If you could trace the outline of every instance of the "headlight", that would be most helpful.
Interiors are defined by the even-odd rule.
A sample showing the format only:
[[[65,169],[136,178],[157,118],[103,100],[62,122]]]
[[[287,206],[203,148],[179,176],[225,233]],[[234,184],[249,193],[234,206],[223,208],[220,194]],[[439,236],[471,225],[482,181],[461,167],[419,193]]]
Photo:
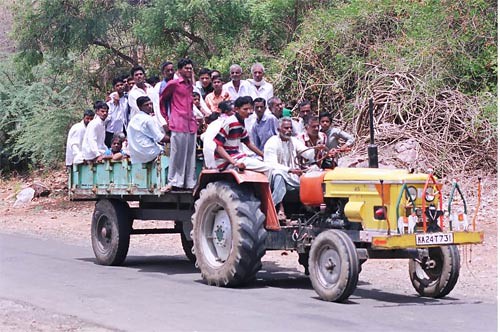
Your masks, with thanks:
[[[406,193],[408,197],[408,195],[411,196],[406,199],[411,198],[412,201],[415,201],[417,198],[417,189],[415,187],[411,186],[409,186],[408,188],[407,186],[407,191]]]
[[[425,199],[427,202],[431,202],[434,201],[435,197],[435,193],[434,188],[430,187],[426,189],[425,195]]]

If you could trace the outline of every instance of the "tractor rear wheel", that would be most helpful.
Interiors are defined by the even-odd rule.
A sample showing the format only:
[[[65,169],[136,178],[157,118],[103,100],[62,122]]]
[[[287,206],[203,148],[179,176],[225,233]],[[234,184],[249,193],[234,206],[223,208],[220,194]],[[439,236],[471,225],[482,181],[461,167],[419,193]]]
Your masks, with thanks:
[[[359,270],[359,261],[356,249],[354,244],[347,234],[339,230],[329,230],[323,232],[313,241],[309,255],[309,270],[311,282],[313,287],[322,300],[328,301],[343,302],[353,293],[357,285]]]
[[[196,265],[201,271],[202,277],[209,285],[224,286],[238,286],[252,281],[262,266],[261,259],[265,252],[265,242],[267,235],[264,225],[264,215],[260,209],[260,201],[256,199],[252,192],[226,182],[214,182],[208,184],[206,188],[201,191],[199,199],[195,203],[195,212],[192,216],[194,249],[196,260]]]
[[[92,247],[98,264],[103,265],[121,265],[126,257],[129,249],[130,235],[132,227],[132,221],[128,205],[125,201],[102,199],[97,202],[95,208],[92,219],[91,228],[91,233]]]
[[[445,246],[429,248],[429,260],[423,262],[419,262],[414,259],[409,259],[409,273],[412,284],[415,289],[421,296],[437,298],[444,297],[452,291],[458,280],[460,268],[460,254],[458,248],[453,245]]]

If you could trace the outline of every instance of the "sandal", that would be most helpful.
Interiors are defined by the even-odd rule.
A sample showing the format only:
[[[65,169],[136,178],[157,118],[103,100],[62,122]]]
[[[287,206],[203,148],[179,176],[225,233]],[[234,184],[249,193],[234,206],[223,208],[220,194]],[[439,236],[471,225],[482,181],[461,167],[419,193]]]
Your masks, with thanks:
[[[163,187],[160,190],[161,193],[166,193],[171,192],[173,188],[172,185],[167,185]]]
[[[285,211],[280,211],[282,210],[278,211],[277,216],[279,221],[286,221],[287,218],[284,212]]]

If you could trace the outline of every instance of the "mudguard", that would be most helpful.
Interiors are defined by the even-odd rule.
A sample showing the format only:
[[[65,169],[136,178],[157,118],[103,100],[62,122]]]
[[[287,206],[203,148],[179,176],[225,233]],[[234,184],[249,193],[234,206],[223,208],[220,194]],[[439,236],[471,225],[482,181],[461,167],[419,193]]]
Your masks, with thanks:
[[[265,226],[266,230],[280,230],[280,227],[275,207],[272,200],[268,177],[262,173],[246,170],[242,172],[239,172],[233,169],[222,171],[214,169],[208,169],[202,171],[199,176],[198,183],[193,193],[195,199],[197,199],[201,190],[210,182],[221,181],[234,181],[238,184],[252,184],[255,188],[257,195],[261,200],[261,211],[266,215]]]

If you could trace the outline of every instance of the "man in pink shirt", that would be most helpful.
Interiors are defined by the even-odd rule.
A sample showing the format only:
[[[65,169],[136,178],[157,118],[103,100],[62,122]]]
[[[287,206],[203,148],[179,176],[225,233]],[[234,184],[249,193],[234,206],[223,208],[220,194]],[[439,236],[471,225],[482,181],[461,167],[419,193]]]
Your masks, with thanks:
[[[170,112],[167,119],[168,128],[171,132],[170,139],[170,156],[168,174],[168,184],[162,191],[169,191],[173,189],[192,189],[196,183],[195,172],[196,141],[197,123],[193,111],[193,92],[192,73],[193,67],[192,60],[184,58],[177,63],[179,77],[168,82],[160,97],[160,106],[163,114],[168,114],[164,108],[168,100],[170,103]]]

